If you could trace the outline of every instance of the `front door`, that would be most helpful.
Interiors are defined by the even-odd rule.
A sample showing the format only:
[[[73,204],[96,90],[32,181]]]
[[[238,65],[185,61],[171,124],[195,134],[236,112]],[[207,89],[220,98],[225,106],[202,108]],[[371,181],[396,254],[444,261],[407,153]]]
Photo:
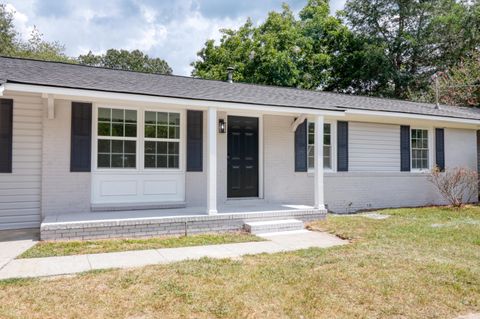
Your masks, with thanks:
[[[258,137],[258,118],[254,117],[233,116],[229,116],[227,121],[228,125],[228,147],[227,196],[231,198],[240,197],[258,197],[258,150],[259,146]]]

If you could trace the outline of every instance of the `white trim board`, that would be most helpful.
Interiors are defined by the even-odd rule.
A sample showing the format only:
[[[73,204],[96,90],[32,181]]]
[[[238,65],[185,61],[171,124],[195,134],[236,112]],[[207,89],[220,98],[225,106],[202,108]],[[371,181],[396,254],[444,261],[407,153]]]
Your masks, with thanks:
[[[117,100],[150,103],[163,103],[187,107],[192,106],[205,110],[209,107],[215,107],[227,109],[234,109],[251,111],[253,110],[265,112],[280,113],[296,115],[303,114],[314,115],[337,116],[342,117],[346,115],[362,115],[375,117],[398,118],[437,121],[442,121],[455,123],[472,124],[480,127],[480,120],[442,116],[438,116],[386,111],[365,110],[344,108],[336,110],[305,108],[283,106],[263,105],[243,103],[228,102],[208,101],[185,98],[163,97],[157,96],[126,93],[109,92],[93,90],[83,89],[64,88],[38,85],[13,83],[5,83],[3,86],[5,90],[30,93],[40,93],[53,94],[56,99],[76,99],[81,101]]]
[[[191,98],[166,97],[128,93],[106,92],[93,90],[64,88],[25,84],[7,83],[5,89],[12,91],[32,93],[42,93],[53,94],[56,99],[73,99],[90,101],[107,100],[117,100],[150,103],[161,103],[184,106],[184,107],[193,106],[206,111],[209,107],[217,107],[220,109],[233,109],[249,111],[262,111],[276,113],[284,113],[297,114],[302,113],[316,115],[344,116],[345,110],[334,110],[306,108],[284,106],[264,105],[244,103],[218,101],[198,100]]]
[[[153,108],[140,105],[136,107],[114,104],[94,103],[92,117],[92,153],[91,157],[92,167],[91,205],[106,204],[121,204],[175,202],[184,202],[186,197],[185,193],[186,185],[186,117],[185,110],[162,108]],[[137,110],[137,137],[132,139],[136,141],[136,168],[114,168],[106,169],[97,167],[97,147],[98,107]],[[144,144],[145,140],[144,131],[144,116],[146,111],[169,112],[180,113],[180,156],[178,169],[144,169]]]

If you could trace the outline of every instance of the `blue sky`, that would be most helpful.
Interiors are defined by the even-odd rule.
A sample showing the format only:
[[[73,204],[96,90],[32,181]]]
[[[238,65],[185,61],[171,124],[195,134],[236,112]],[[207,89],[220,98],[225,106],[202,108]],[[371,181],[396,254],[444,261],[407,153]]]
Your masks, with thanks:
[[[173,1],[164,0],[10,0],[5,2],[8,9],[15,13],[14,23],[22,36],[26,39],[35,25],[47,40],[64,43],[67,55],[76,56],[91,50],[95,53],[100,53],[110,48],[139,49],[152,56],[164,58],[174,70],[174,74],[189,75],[191,71],[190,63],[196,58],[196,52],[201,49],[206,39],[220,39],[219,28],[235,28],[244,23],[248,16],[256,23],[261,22],[271,10],[280,10],[282,2],[287,2],[296,13],[305,5],[306,0],[180,0]],[[330,0],[332,13],[342,8],[346,0]]]

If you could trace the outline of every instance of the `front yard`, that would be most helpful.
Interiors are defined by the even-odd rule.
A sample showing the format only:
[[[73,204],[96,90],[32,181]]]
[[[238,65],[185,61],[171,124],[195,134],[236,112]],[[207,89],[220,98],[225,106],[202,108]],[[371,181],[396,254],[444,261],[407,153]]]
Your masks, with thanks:
[[[389,214],[390,218],[379,220],[358,216],[351,217],[331,216],[325,221],[311,224],[312,229],[326,230],[352,240],[352,244],[328,249],[311,249],[281,254],[249,256],[239,260],[217,260],[207,259],[128,270],[115,270],[86,273],[78,276],[52,279],[14,280],[0,282],[0,317],[56,318],[60,317],[75,318],[210,318],[214,317],[233,318],[244,317],[267,318],[291,317],[318,318],[453,318],[459,315],[480,311],[480,208],[473,207],[457,211],[445,208],[401,209],[383,210],[381,214]]]
[[[211,245],[236,243],[262,241],[265,239],[246,233],[240,232],[233,232],[229,233],[204,234],[185,236],[170,236],[141,239],[114,239],[98,240],[76,241],[40,242],[16,258],[32,258],[58,256],[63,256],[115,252],[138,250],[195,246]]]

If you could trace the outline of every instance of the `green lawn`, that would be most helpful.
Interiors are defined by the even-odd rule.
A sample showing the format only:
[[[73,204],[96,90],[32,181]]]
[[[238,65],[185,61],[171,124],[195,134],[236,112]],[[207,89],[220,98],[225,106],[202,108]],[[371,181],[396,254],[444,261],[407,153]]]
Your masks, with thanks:
[[[352,240],[352,244],[326,249],[311,249],[279,254],[249,256],[239,260],[220,260],[206,259],[127,270],[114,270],[88,273],[73,277],[39,280],[15,280],[0,282],[0,317],[11,318],[164,318],[420,318],[449,318],[480,311],[480,208],[474,207],[458,211],[445,208],[403,209],[384,210],[380,213],[392,215],[386,220],[373,220],[361,216],[347,217],[329,216],[327,220],[311,224],[311,228],[329,231]]]
[[[118,239],[79,241],[49,242],[40,242],[33,247],[26,251],[17,258],[29,258],[86,254],[127,251],[130,250],[138,250],[195,246],[247,242],[263,241],[265,239],[246,233],[236,232],[230,233],[207,234],[184,236],[175,236],[140,239]]]

